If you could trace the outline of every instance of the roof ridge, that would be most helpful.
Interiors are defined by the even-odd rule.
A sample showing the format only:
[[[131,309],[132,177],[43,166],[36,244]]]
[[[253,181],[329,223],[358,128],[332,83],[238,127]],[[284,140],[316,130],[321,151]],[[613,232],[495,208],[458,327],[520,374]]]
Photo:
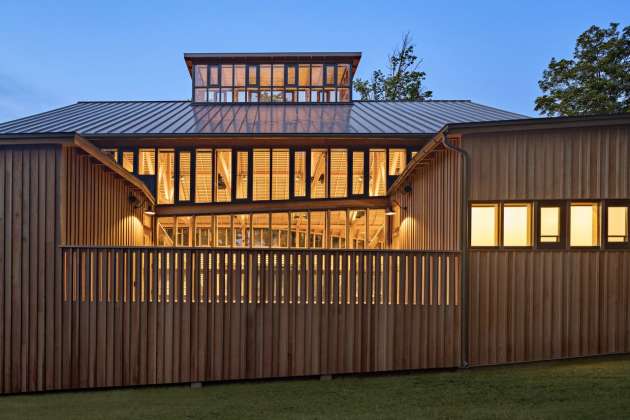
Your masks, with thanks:
[[[470,99],[435,99],[417,100],[399,99],[397,100],[355,100],[352,102],[373,103],[393,103],[397,102],[410,103],[416,103],[437,102],[462,102],[469,103],[473,101]]]
[[[170,103],[179,102],[177,103],[192,102],[189,100],[184,100],[178,99],[180,100],[97,100],[77,101],[76,104],[85,103]]]

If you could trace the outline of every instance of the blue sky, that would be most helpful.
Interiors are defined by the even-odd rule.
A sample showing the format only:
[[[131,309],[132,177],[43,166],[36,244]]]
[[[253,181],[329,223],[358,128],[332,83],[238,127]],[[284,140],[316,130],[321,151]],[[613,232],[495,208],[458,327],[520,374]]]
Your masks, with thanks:
[[[539,91],[536,83],[551,57],[570,57],[577,36],[592,24],[606,26],[612,21],[630,25],[630,7],[627,0],[609,1],[431,1],[266,1],[120,1],[27,1],[3,0],[0,6],[0,122],[84,100],[147,100],[190,99],[189,77],[183,61],[183,52],[331,51],[360,51],[364,54],[357,75],[368,78],[372,70],[385,66],[387,54],[399,43],[402,33],[410,31],[427,75],[426,87],[434,91],[435,99],[466,99],[533,116],[533,102]]]

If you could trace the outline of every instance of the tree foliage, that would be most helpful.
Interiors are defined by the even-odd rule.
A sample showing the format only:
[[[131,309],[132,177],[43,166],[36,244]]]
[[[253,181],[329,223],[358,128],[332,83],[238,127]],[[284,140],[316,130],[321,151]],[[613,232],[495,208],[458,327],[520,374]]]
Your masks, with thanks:
[[[414,53],[415,47],[409,33],[405,33],[400,48],[395,48],[392,54],[388,56],[388,68],[386,73],[380,70],[374,71],[370,80],[356,79],[353,84],[354,90],[360,94],[362,100],[412,100],[421,101],[432,97],[432,91],[423,90],[423,82],[426,76],[425,72],[419,71],[419,67],[422,62]]]
[[[559,59],[553,58],[538,84],[544,94],[535,100],[535,109],[545,116],[565,116],[591,114],[630,112],[630,26],[626,26],[621,33],[618,29],[618,23],[611,23],[608,28],[592,26],[577,38],[573,59]]]

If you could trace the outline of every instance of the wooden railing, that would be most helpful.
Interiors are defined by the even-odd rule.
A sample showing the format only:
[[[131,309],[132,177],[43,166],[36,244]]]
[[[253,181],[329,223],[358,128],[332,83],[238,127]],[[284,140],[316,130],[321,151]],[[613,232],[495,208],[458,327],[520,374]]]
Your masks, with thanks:
[[[122,248],[65,246],[62,250],[63,272],[63,388],[129,385],[400,370],[458,366],[460,347],[460,255],[454,252],[248,249],[126,247]]]

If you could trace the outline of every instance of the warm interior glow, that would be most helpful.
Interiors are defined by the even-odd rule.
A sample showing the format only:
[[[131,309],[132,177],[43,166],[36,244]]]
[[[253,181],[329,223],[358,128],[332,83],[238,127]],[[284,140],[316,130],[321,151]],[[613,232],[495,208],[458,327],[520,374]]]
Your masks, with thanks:
[[[628,241],[628,207],[614,206],[610,206],[607,211],[608,223],[607,230],[608,242],[614,242],[619,243]]]
[[[539,241],[542,243],[560,243],[560,207],[555,206],[553,207],[541,207],[539,215],[540,220],[539,221],[540,226]]]
[[[311,149],[311,177],[310,181],[311,183],[310,188],[311,198],[326,198],[327,196],[327,153],[327,149]]]
[[[498,246],[498,241],[497,227],[498,205],[473,205],[471,211],[471,246],[481,247],[488,246]]]
[[[155,149],[140,149],[138,157],[139,161],[138,168],[138,175],[155,175]]]
[[[329,211],[329,238],[328,240],[329,248],[334,248],[334,249],[346,247],[346,211]]]
[[[360,151],[354,151],[352,154],[352,194],[357,195],[364,195],[364,152]]]
[[[232,153],[231,149],[217,149],[215,158],[216,166],[215,193],[215,202],[231,202],[232,174]]]
[[[269,149],[253,149],[253,200],[257,201],[260,200],[270,200],[270,177],[271,163],[270,158],[271,154]]]
[[[122,153],[122,164],[123,168],[129,172],[133,173],[134,169],[134,153],[132,152],[126,152],[126,151]]]
[[[389,153],[388,176],[395,176],[400,175],[406,166],[406,149],[389,149]]]
[[[386,193],[386,150],[370,149],[369,154],[369,196],[384,196]]]
[[[515,247],[528,246],[531,244],[530,237],[531,226],[530,207],[528,204],[506,204],[503,209],[503,245],[509,247]]]
[[[157,198],[158,204],[174,204],[174,172],[175,154],[173,150],[159,150],[158,155],[158,174],[157,178],[158,190]]]
[[[599,225],[598,221],[599,213],[597,204],[587,203],[575,203],[571,204],[570,223],[570,245],[576,247],[582,247],[597,246],[599,242],[598,237]]]
[[[289,200],[289,164],[290,156],[289,149],[272,149],[272,200]]]
[[[212,176],[213,154],[211,150],[198,150],[196,151],[195,166],[195,201],[198,203],[207,203],[212,201]]]
[[[248,193],[248,151],[237,151],[236,186],[236,199],[247,199]]]
[[[179,201],[190,201],[191,184],[191,152],[180,152],[179,157],[179,190],[178,197]]]
[[[306,190],[305,186],[306,178],[306,151],[296,151],[294,155],[294,195],[297,197],[306,197]]]
[[[330,154],[330,194],[331,198],[342,198],[347,197],[348,171],[348,154],[346,149],[331,149]]]

